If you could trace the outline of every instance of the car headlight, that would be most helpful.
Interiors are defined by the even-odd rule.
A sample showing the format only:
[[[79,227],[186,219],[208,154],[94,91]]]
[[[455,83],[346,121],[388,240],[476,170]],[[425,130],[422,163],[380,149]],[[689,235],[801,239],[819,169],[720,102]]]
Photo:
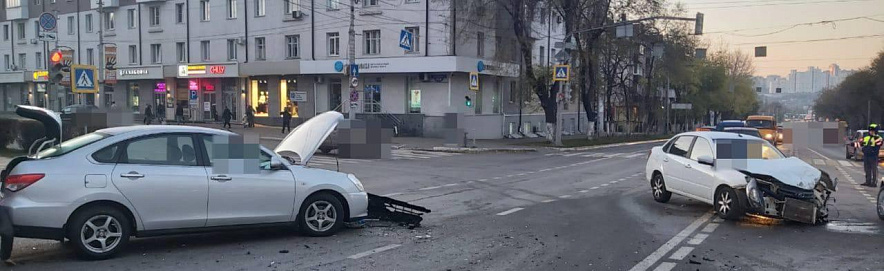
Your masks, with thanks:
[[[752,208],[757,210],[763,207],[764,203],[760,190],[758,188],[757,181],[754,177],[746,176],[747,185],[745,189],[746,189],[746,193],[749,202]]]
[[[769,139],[768,140],[773,138],[773,135],[771,134],[765,134],[764,137],[765,139]]]
[[[365,192],[365,190],[363,185],[359,179],[354,175],[352,174],[348,174],[348,178],[357,188],[360,192]]]

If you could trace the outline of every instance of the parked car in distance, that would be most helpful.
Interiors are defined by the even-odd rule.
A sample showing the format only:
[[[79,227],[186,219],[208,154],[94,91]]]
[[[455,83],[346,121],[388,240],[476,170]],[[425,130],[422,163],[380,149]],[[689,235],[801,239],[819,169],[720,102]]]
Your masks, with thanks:
[[[78,104],[76,105],[70,105],[63,108],[61,112],[63,114],[82,113],[86,113],[98,111],[99,109],[98,107],[94,105]]]
[[[753,116],[748,116],[745,122],[747,127],[752,127],[758,129],[763,138],[772,144],[776,145],[778,136],[778,131],[776,119],[774,116],[752,115]]]
[[[103,129],[68,140],[30,155],[14,158],[0,174],[2,181],[2,196],[0,206],[9,216],[0,219],[11,221],[16,237],[58,240],[69,239],[80,257],[91,259],[107,259],[123,250],[131,236],[141,237],[276,225],[298,228],[309,236],[329,236],[343,228],[344,223],[368,216],[368,195],[359,179],[353,175],[306,166],[316,150],[343,117],[340,113],[332,111],[318,115],[298,126],[282,140],[274,151],[257,145],[252,158],[217,158],[237,146],[227,146],[228,138],[238,135],[222,130],[188,126],[128,126]],[[48,131],[57,131],[61,124],[53,112],[34,106],[18,106],[16,113],[40,121]],[[237,171],[228,162],[254,166]],[[49,134],[50,139],[59,139],[59,135]]]
[[[777,129],[777,142],[778,144],[782,144],[783,143],[784,131],[782,126],[778,126]]]
[[[696,128],[695,131],[711,131],[715,130],[715,126],[701,126]]]
[[[787,157],[769,142],[759,138],[734,133],[718,132],[687,132],[675,136],[662,146],[652,148],[646,166],[646,175],[654,200],[663,203],[668,202],[673,193],[713,205],[714,212],[721,218],[736,220],[749,213],[813,224],[825,222],[828,218],[828,200],[837,187],[837,179],[795,157]]]
[[[740,120],[726,120],[719,122],[716,126],[715,131],[724,131],[724,128],[729,127],[746,127],[746,125],[744,121]]]
[[[762,138],[761,134],[758,129],[749,127],[726,127],[725,129],[724,127],[724,132],[728,132],[735,133],[752,136],[755,137]]]
[[[845,159],[853,159],[858,161],[863,159],[863,154],[861,145],[864,137],[868,135],[868,130],[857,130],[849,136],[847,141],[845,143]],[[884,147],[879,151],[878,156],[880,158],[884,158]]]

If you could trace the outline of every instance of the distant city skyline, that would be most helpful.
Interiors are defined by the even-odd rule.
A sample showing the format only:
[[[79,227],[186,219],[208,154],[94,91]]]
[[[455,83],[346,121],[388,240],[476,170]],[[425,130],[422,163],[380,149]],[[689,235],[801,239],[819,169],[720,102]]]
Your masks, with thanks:
[[[713,48],[721,44],[753,55],[755,46],[767,46],[767,57],[753,58],[755,66],[755,75],[764,76],[771,75],[788,76],[792,70],[802,70],[809,66],[824,67],[836,62],[844,70],[854,70],[866,67],[879,52],[884,51],[884,34],[879,30],[884,29],[884,0],[821,1],[777,0],[773,1],[751,0],[681,0],[690,15],[699,12],[705,13],[703,42]],[[832,21],[829,23],[815,23],[822,21]]]
[[[790,70],[789,74],[785,76],[775,75],[775,74],[753,77],[754,86],[759,93],[777,93],[778,88],[781,93],[814,93],[819,92],[825,89],[834,87],[841,83],[850,75],[857,71],[852,69],[847,70],[843,69],[837,64],[831,64],[825,67],[820,67],[810,66],[803,69],[796,69]]]

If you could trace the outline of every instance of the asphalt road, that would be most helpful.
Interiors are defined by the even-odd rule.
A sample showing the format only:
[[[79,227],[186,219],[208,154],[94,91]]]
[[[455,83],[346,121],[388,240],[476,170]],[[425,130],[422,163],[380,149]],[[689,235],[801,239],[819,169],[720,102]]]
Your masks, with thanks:
[[[17,238],[13,258],[19,265],[5,268],[15,270],[879,270],[884,269],[884,222],[876,218],[874,205],[863,193],[874,196],[878,190],[856,186],[849,179],[860,182],[862,168],[851,162],[838,162],[844,157],[841,149],[800,150],[799,157],[839,178],[840,183],[833,209],[833,223],[816,226],[751,217],[741,221],[722,221],[712,217],[711,206],[679,196],[664,204],[654,202],[643,173],[648,152],[653,143],[577,152],[542,151],[534,153],[446,154],[397,150],[391,160],[353,160],[319,156],[312,161],[313,166],[350,172],[360,177],[369,192],[386,195],[430,208],[422,227],[411,230],[373,222],[369,227],[346,230],[332,237],[314,238],[303,236],[290,229],[271,229],[209,234],[133,239],[128,250],[117,258],[96,262],[79,261],[65,243]]]

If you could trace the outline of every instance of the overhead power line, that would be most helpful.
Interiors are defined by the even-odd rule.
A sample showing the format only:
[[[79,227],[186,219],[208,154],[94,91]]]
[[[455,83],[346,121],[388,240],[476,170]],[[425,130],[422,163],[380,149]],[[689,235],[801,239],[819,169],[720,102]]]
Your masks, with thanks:
[[[766,45],[783,44],[806,43],[818,42],[833,41],[845,40],[858,39],[877,38],[884,37],[884,34],[875,34],[873,35],[868,35],[854,36],[834,38],[818,39],[798,40],[784,41],[762,42],[740,43],[734,45]]]
[[[703,6],[703,5],[694,7],[693,9],[701,9],[705,10],[714,9],[742,8],[774,6],[801,5],[815,4],[838,3],[863,2],[878,1],[876,0],[821,0],[819,1],[812,1],[790,2],[775,3],[761,2],[757,2],[741,5],[737,5],[729,4],[717,6]],[[686,5],[691,6],[691,3]]]

